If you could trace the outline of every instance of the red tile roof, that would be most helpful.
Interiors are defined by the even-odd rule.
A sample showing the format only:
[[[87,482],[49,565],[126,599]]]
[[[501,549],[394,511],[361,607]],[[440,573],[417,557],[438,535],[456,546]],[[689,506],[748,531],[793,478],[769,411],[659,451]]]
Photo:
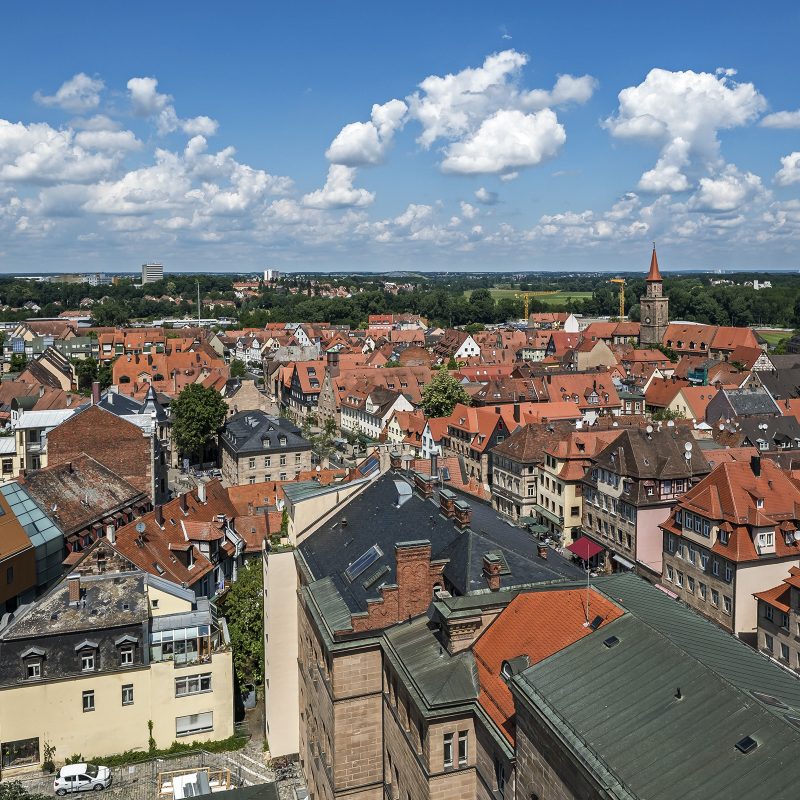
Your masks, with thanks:
[[[514,743],[516,730],[513,698],[501,671],[503,663],[524,655],[532,665],[539,662],[592,633],[592,629],[583,624],[597,616],[603,617],[601,627],[623,615],[623,610],[593,589],[588,593],[589,606],[587,611],[587,593],[585,588],[521,593],[507,606],[477,641],[472,649],[478,670],[479,690],[479,702],[510,743]]]

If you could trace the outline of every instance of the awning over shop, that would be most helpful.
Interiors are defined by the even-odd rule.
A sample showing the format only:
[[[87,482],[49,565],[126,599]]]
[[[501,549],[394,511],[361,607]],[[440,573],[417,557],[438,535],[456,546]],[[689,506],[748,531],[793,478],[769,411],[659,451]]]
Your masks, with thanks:
[[[613,554],[611,559],[628,569],[630,570],[635,568],[635,564],[617,554]]]
[[[599,553],[604,549],[601,546],[584,536],[567,546],[570,551],[579,556],[582,560],[587,561]]]

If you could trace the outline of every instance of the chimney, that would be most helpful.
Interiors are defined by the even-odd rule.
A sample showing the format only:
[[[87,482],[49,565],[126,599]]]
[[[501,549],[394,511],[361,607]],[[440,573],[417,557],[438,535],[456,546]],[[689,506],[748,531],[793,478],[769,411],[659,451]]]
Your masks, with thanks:
[[[432,478],[438,479],[439,475],[438,466],[438,456],[436,452],[432,452],[430,456],[430,474]]]
[[[459,500],[454,503],[454,512],[455,522],[458,528],[462,530],[470,526],[472,509],[469,503],[463,500]]]
[[[419,472],[414,472],[414,485],[418,492],[425,498],[431,497],[433,493],[433,479],[429,476],[423,474]]]
[[[513,406],[513,418],[515,422],[519,424],[521,421],[521,408],[519,403],[515,403]]]
[[[401,469],[402,465],[402,457],[400,453],[396,451],[392,451],[390,454],[390,463],[392,470],[397,470]]]
[[[202,482],[197,484],[197,491],[198,499],[201,504],[206,504],[206,488],[205,483]]]
[[[67,394],[66,399],[66,407],[68,408],[71,406],[73,398],[71,394]]]
[[[761,473],[761,456],[757,454],[752,456],[750,461],[751,469],[755,477],[759,477]]]
[[[45,392],[45,388],[42,384],[39,389],[39,397],[42,398]]]
[[[452,491],[442,488],[439,492],[439,497],[440,511],[445,517],[450,518],[454,517],[456,497]]]
[[[180,495],[180,508],[184,513],[188,513],[188,493],[184,493]]]
[[[116,529],[115,525],[111,524],[107,524],[105,530],[105,535],[107,539],[112,545],[115,544],[115,535]]]
[[[157,504],[154,509],[155,513],[155,519],[158,525],[163,528],[164,519],[162,506],[161,504]]]
[[[488,588],[492,591],[498,591],[500,588],[500,573],[502,566],[500,558],[497,554],[487,553],[483,557],[483,574],[486,580]]]
[[[80,600],[81,590],[80,574],[76,573],[72,573],[67,577],[68,591],[68,602],[77,604]]]
[[[495,413],[499,415],[500,413],[501,415],[501,407],[499,406],[495,406]]]
[[[100,385],[99,381],[93,381],[92,386],[92,404],[97,405],[100,401]]]

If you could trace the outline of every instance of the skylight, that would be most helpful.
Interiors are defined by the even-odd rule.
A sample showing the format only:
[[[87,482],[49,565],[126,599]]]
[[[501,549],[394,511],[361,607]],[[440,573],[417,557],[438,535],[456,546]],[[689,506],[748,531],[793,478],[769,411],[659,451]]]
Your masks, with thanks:
[[[750,753],[758,747],[758,742],[752,737],[748,735],[737,742],[735,746],[737,750],[744,754]]]
[[[374,545],[349,565],[344,574],[348,581],[352,582],[368,568],[376,562],[383,554],[378,545]]]

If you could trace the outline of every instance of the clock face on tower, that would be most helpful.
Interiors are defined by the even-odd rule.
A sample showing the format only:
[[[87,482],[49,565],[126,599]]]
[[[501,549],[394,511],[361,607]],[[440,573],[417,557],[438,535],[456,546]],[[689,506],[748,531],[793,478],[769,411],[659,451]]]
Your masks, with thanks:
[[[646,317],[645,322],[646,324],[650,324],[651,323],[651,319],[650,317]]]

